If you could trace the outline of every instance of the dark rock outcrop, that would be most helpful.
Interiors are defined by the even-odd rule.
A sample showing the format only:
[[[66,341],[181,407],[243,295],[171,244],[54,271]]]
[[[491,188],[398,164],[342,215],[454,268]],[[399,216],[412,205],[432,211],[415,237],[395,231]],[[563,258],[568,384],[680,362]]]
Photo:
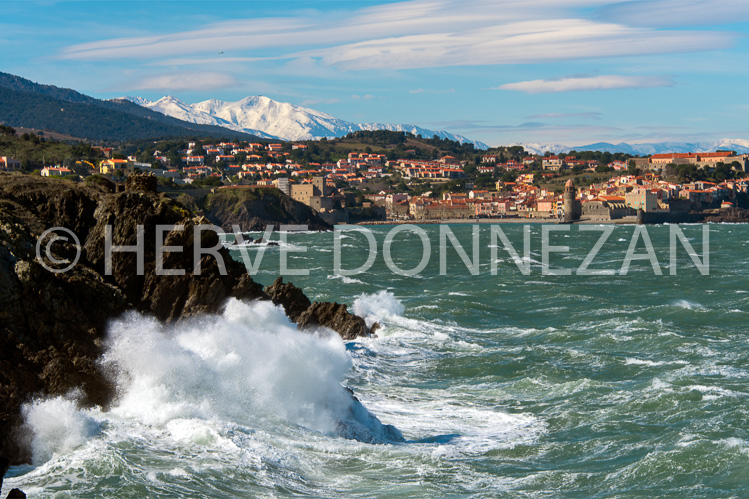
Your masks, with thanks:
[[[309,230],[332,230],[332,226],[326,222],[310,207],[293,199],[276,189],[256,189],[245,187],[215,189],[217,191],[209,194],[199,203],[202,207],[205,215],[210,221],[228,232],[232,231],[235,224],[243,231],[262,231],[269,225],[273,225],[276,230],[282,225],[306,225]]]
[[[26,499],[26,494],[22,491],[20,489],[14,488],[9,493],[6,499]]]
[[[286,314],[293,322],[296,322],[302,314],[311,306],[311,302],[301,289],[295,286],[291,283],[284,283],[282,278],[278,277],[273,284],[263,290],[274,303],[283,307]]]
[[[344,340],[352,340],[358,337],[372,336],[372,332],[366,325],[364,319],[348,312],[346,304],[342,304],[326,302],[314,302],[306,311],[302,313],[297,321],[298,326],[302,328],[308,328],[318,326],[325,326],[338,332]]]
[[[0,454],[16,462],[28,461],[29,455],[14,434],[20,423],[20,406],[32,396],[62,395],[77,387],[83,395],[82,403],[106,406],[114,392],[113,387],[98,363],[107,321],[132,308],[167,321],[175,321],[193,315],[218,311],[229,296],[244,299],[267,299],[260,286],[247,275],[243,265],[233,260],[219,242],[215,232],[199,229],[207,220],[194,218],[179,205],[152,192],[144,192],[142,183],[131,183],[140,190],[110,193],[105,189],[22,175],[0,174],[0,301],[4,304],[0,310]],[[71,241],[54,243],[50,247],[56,259],[73,259],[80,249],[79,263],[66,273],[54,273],[46,270],[36,256],[37,238],[50,227],[61,227],[72,231],[81,243],[78,249]],[[184,276],[158,275],[156,268],[156,225],[181,225],[185,229],[166,231],[165,246],[184,246],[183,251],[166,253],[163,268],[184,269]],[[137,256],[133,253],[113,253],[111,271],[106,273],[105,250],[106,228],[112,226],[112,245],[138,245],[138,224],[144,227],[141,240],[144,256],[143,273],[137,272]],[[202,248],[214,248],[218,257],[193,252],[196,242]]]
[[[202,226],[210,223],[207,219],[195,216],[174,201],[151,190],[152,179],[134,177],[127,185],[132,189],[117,190],[107,179],[80,184],[19,174],[0,173],[0,352],[0,454],[14,463],[29,462],[29,451],[15,433],[20,426],[20,407],[32,397],[63,395],[76,388],[82,393],[81,403],[107,407],[115,388],[99,363],[107,321],[132,308],[168,322],[199,314],[218,312],[229,297],[248,300],[273,298],[300,327],[326,326],[337,331],[345,340],[372,334],[361,319],[347,312],[345,305],[311,303],[304,293],[292,285],[277,281],[264,292],[261,285],[253,281],[242,264],[232,259],[214,231]],[[70,239],[48,245],[56,260],[72,260],[79,254],[78,264],[67,272],[55,273],[43,267],[59,268],[52,261],[37,259],[37,240],[47,228],[64,227],[77,237],[80,247]],[[157,226],[176,226],[165,230],[163,247],[180,246],[182,251],[166,251],[162,268],[185,271],[180,275],[160,275],[156,268]],[[109,226],[112,246],[142,246],[143,271],[138,273],[138,258],[134,252],[115,252],[107,272],[106,243]],[[138,238],[138,226],[144,227]]]
[[[156,176],[152,174],[143,174],[139,175],[132,175],[127,178],[125,184],[125,189],[127,190],[156,193],[157,191],[158,181]]]
[[[704,220],[707,223],[749,223],[749,210],[738,208],[733,208],[735,209],[723,210],[718,213],[707,216]]]
[[[312,329],[320,326],[330,328],[337,332],[345,340],[351,340],[361,337],[372,336],[379,325],[375,323],[371,328],[367,327],[364,319],[354,314],[349,313],[345,304],[325,302],[311,302],[301,289],[290,283],[284,283],[280,276],[272,284],[263,290],[276,305],[281,305],[289,318],[303,329]]]

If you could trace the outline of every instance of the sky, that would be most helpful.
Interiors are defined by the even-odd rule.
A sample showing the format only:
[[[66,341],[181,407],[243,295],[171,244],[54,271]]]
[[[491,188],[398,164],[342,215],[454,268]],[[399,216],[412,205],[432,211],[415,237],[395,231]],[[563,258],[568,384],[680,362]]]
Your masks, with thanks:
[[[749,78],[749,0],[570,0],[250,1],[64,1],[0,0],[0,70],[42,83],[71,88],[98,98],[139,96],[154,100],[169,94],[191,103],[213,98],[230,101],[253,95],[262,95],[325,112],[340,119],[356,122],[412,123],[427,128],[451,131],[494,146],[515,143],[583,145],[599,142],[701,142],[728,138],[749,139],[749,97],[746,91]]]

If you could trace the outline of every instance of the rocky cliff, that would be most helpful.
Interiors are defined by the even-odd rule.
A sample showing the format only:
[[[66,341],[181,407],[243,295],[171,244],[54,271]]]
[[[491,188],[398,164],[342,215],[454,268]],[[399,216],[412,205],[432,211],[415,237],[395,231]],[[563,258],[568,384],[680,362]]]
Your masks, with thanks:
[[[346,339],[373,334],[361,318],[347,312],[345,305],[312,303],[298,287],[278,281],[264,291],[219,243],[216,233],[201,227],[210,221],[195,216],[175,201],[155,193],[155,180],[150,177],[131,177],[124,190],[101,178],[85,185],[18,174],[0,173],[0,356],[0,454],[15,463],[28,461],[29,455],[19,432],[20,406],[34,396],[60,395],[79,388],[83,403],[106,406],[116,390],[98,362],[108,320],[132,308],[166,321],[177,321],[188,316],[219,311],[229,296],[244,299],[270,299],[283,306],[291,318],[303,328],[330,327]],[[183,251],[166,252],[162,269],[184,269],[184,275],[159,275],[156,266],[156,226],[165,224],[184,227],[164,232],[164,246],[183,246]],[[51,226],[69,229],[68,241],[57,241],[48,246],[56,262],[37,258],[37,239]],[[138,272],[139,260],[134,252],[114,253],[107,273],[106,248],[107,227],[111,227],[111,243],[115,246],[142,246],[142,272]],[[68,271],[56,273],[45,268],[57,269],[78,256],[78,264]],[[207,252],[193,257],[195,244]],[[144,226],[139,240],[137,226]],[[81,243],[75,245],[70,233]],[[46,241],[38,249],[47,248]]]
[[[723,210],[714,214],[709,215],[704,218],[704,222],[709,223],[749,223],[749,210],[740,208],[733,208],[735,209]]]
[[[203,209],[206,217],[213,223],[227,231],[231,231],[233,225],[238,225],[242,231],[263,231],[267,225],[272,225],[277,229],[282,225],[307,225],[309,230],[332,230],[332,226],[326,222],[311,208],[285,195],[275,188],[256,189],[237,187],[235,188],[221,188],[209,194],[197,204]]]

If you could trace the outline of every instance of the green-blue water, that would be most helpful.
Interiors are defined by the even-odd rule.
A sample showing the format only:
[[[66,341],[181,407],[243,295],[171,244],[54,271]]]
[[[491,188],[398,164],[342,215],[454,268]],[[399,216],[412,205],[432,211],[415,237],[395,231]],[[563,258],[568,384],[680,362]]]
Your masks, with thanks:
[[[29,492],[77,496],[281,496],[301,494],[328,497],[528,496],[533,497],[746,497],[749,493],[749,427],[747,423],[749,352],[745,335],[749,311],[749,225],[710,225],[709,275],[703,275],[679,245],[676,276],[670,275],[669,226],[646,227],[664,275],[656,276],[649,261],[634,260],[627,275],[579,276],[574,273],[602,233],[578,230],[551,234],[552,245],[569,245],[570,252],[551,255],[551,267],[574,269],[571,276],[548,276],[541,273],[541,225],[531,227],[530,275],[523,274],[498,242],[496,275],[492,275],[490,226],[480,226],[479,276],[471,275],[454,249],[447,252],[445,276],[439,271],[439,226],[423,226],[432,244],[432,259],[418,277],[397,276],[385,265],[382,248],[389,226],[372,228],[380,251],[368,272],[346,278],[333,275],[333,233],[288,235],[292,250],[307,246],[306,253],[289,253],[289,268],[311,268],[310,276],[287,277],[315,300],[343,302],[383,326],[377,337],[340,345],[335,338],[299,340],[293,330],[275,340],[274,331],[292,327],[267,310],[244,309],[217,322],[208,320],[177,332],[132,316],[112,333],[149,330],[150,352],[163,352],[147,363],[125,347],[112,347],[115,360],[129,364],[134,386],[119,406],[109,412],[78,411],[60,400],[44,402],[32,410],[41,458],[36,467],[13,469],[2,493],[17,485]],[[337,411],[328,392],[342,380],[374,416],[402,431],[406,443],[367,443],[343,438],[315,419],[316,412]],[[635,228],[617,226],[589,268],[620,270]],[[422,258],[421,243],[414,235],[400,234],[391,246],[394,262],[403,268],[414,268]],[[342,240],[344,268],[355,268],[366,261],[366,239],[348,232]],[[268,285],[278,273],[280,248],[267,248],[256,279]],[[703,225],[680,226],[702,258]],[[503,224],[502,229],[522,257],[523,226]],[[471,225],[450,226],[470,255]],[[62,430],[45,420],[55,410],[66,412],[69,423]],[[257,330],[263,339],[244,346],[245,338]],[[66,443],[60,435],[78,431],[83,436]]]

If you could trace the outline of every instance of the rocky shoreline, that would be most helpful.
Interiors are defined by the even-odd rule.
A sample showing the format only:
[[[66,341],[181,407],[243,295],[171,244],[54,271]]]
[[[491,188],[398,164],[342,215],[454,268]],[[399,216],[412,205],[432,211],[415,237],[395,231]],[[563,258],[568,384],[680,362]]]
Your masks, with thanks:
[[[170,323],[196,315],[220,312],[227,299],[272,300],[302,329],[331,328],[345,340],[372,335],[376,325],[369,329],[362,318],[349,313],[345,304],[311,302],[301,289],[279,279],[265,289],[247,274],[244,265],[233,260],[214,232],[200,227],[211,222],[194,214],[177,202],[157,193],[155,178],[148,176],[132,176],[123,188],[101,178],[83,185],[61,180],[0,173],[0,299],[4,305],[0,310],[0,455],[13,464],[29,462],[31,456],[23,433],[20,406],[34,397],[63,395],[77,388],[81,394],[80,403],[106,408],[118,390],[99,363],[108,321],[132,309]],[[70,240],[49,245],[56,260],[72,260],[80,253],[78,264],[67,272],[56,273],[45,269],[37,258],[37,238],[50,227],[66,228],[81,242],[79,247]],[[164,233],[164,246],[182,246],[182,252],[165,252],[163,269],[185,269],[184,275],[159,275],[156,266],[156,225],[184,226]],[[143,272],[136,272],[139,262],[135,252],[115,253],[107,273],[107,227],[110,226],[113,246],[141,246]],[[213,250],[215,254],[194,254],[195,245]],[[138,240],[138,225],[144,226],[142,240]]]

